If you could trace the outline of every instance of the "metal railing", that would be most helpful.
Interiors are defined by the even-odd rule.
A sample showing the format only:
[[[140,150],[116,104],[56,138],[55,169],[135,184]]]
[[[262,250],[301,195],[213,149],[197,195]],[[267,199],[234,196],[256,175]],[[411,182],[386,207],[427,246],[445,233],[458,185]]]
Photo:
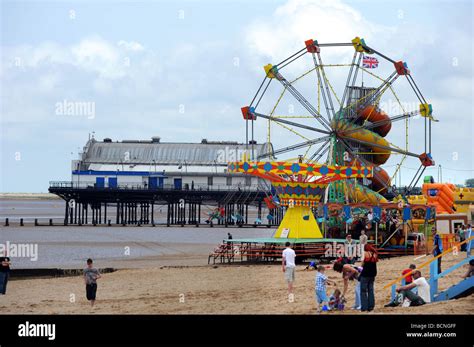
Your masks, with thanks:
[[[155,186],[151,186],[145,183],[140,184],[135,182],[133,183],[122,183],[116,186],[111,187],[105,186],[98,186],[93,183],[70,181],[50,181],[49,187],[52,188],[77,189],[86,190],[133,190],[162,191],[166,190],[185,191],[244,191],[242,192],[251,191],[262,191],[266,189],[260,185],[220,185],[194,184],[189,184],[185,183],[180,187],[173,184],[166,184]]]
[[[438,255],[418,266],[417,266],[416,270],[419,270],[427,266],[430,266],[430,292],[431,300],[433,301],[438,291],[438,279],[445,276],[454,270],[467,263],[472,258],[471,253],[471,248],[469,247],[466,253],[466,257],[463,261],[459,262],[445,271],[438,273],[437,259],[441,257],[454,251],[458,252],[460,251],[459,247],[463,244],[467,244],[474,240],[474,236],[471,237],[459,243]],[[404,285],[406,277],[412,275],[412,272],[408,272],[387,284],[382,289],[386,289],[391,286],[391,295],[392,301],[396,295],[396,290],[397,284],[400,280],[402,285]]]

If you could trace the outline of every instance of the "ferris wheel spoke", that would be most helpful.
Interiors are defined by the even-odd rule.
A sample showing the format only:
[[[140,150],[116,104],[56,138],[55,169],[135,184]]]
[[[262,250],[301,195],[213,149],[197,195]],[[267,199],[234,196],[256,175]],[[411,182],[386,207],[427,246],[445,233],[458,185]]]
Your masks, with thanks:
[[[332,130],[330,124],[316,109],[313,105],[311,105],[295,87],[281,75],[281,73],[276,71],[274,74],[275,76],[282,84],[295,98],[313,117],[317,120],[329,131]]]
[[[330,146],[329,142],[330,140],[328,139],[315,151],[307,161],[308,162],[314,161],[318,162],[324,153],[328,151]]]
[[[325,146],[327,147],[319,154],[318,155],[315,159],[314,161],[319,162],[319,161],[325,153],[327,153],[330,149],[330,145],[327,145],[329,146]],[[327,163],[327,160],[326,161]]]
[[[319,70],[320,68],[318,63],[316,59],[315,53],[312,53],[313,61],[315,66],[315,70],[317,75],[318,81],[318,89],[322,84],[323,88],[321,90],[322,99],[325,106],[329,122],[330,121],[331,121],[331,112],[333,114],[334,114],[334,110],[331,111],[331,107],[330,109],[329,103],[326,96],[327,86],[323,81],[321,77],[321,74]]]
[[[352,99],[352,94],[354,85],[355,86],[357,79],[358,73],[360,69],[360,64],[363,57],[363,53],[359,53],[359,57],[357,63],[356,69],[354,75],[353,75],[351,84],[348,88],[347,86],[345,87],[349,89],[348,94],[349,104],[350,106],[350,102]],[[344,107],[344,102],[341,102],[340,108],[342,108],[338,111],[341,112]],[[347,108],[350,112],[350,108],[349,106]]]
[[[339,138],[340,144],[341,142],[348,152],[353,158],[357,158],[357,160],[361,162],[365,165],[369,162],[368,161],[356,154],[345,140],[341,138]],[[369,166],[374,165],[372,164],[370,165],[366,165]]]
[[[321,57],[320,53],[319,52],[315,53],[312,53],[313,59],[315,66],[319,82],[324,88],[322,91],[323,99],[327,111],[329,122],[331,122],[331,115],[335,118],[335,112],[331,94],[329,89],[327,77],[325,71]]]
[[[395,70],[387,79],[386,79],[372,92],[368,94],[368,97],[364,98],[363,102],[358,104],[358,107],[362,108],[370,104],[374,104],[377,100],[379,100],[382,95],[394,82],[399,76]]]
[[[419,158],[419,155],[414,153],[410,152],[400,149],[388,146],[378,144],[374,142],[371,142],[353,138],[352,137],[348,140],[355,142],[366,145],[386,150],[390,152],[394,152],[405,155],[413,157]]]
[[[360,64],[363,54],[359,52],[355,51],[349,72],[341,101],[341,103],[339,111],[343,110],[345,100],[349,93],[349,90],[351,90],[355,84]],[[357,60],[357,64],[355,64],[356,58]],[[349,101],[351,96],[352,95],[349,95]],[[356,67],[355,72],[354,71],[354,67]],[[352,80],[351,82],[351,78],[352,76]]]
[[[382,81],[381,85],[365,96],[361,98],[355,102],[350,104],[345,108],[347,111],[354,112],[356,111],[355,108],[363,108],[371,104],[376,104],[380,100],[381,96],[385,93],[387,89],[390,89],[395,80],[398,78],[398,74],[394,71],[388,78]]]
[[[382,82],[375,90],[370,93],[369,93],[367,97],[363,99],[363,103],[358,105],[360,107],[364,107],[370,104],[375,104],[381,97],[385,92],[388,88],[389,89],[394,82],[399,76],[395,71],[391,75],[384,80]]]
[[[362,125],[348,131],[343,132],[343,135],[348,135],[359,131],[363,129],[367,129],[366,130],[375,128],[386,124],[393,123],[400,120],[408,119],[412,117],[414,117],[420,114],[420,113],[419,109],[415,111],[409,112],[394,116],[391,117],[384,120],[382,120],[365,125]]]
[[[302,106],[307,109],[310,114],[324,127],[328,130],[332,130],[331,129],[330,123],[314,108],[314,106],[309,103],[303,96],[292,84],[285,80],[287,84],[286,85],[287,90],[289,91]]]
[[[412,180],[408,186],[406,190],[405,195],[409,195],[411,192],[413,188],[417,184],[419,180],[422,176],[426,168],[426,166],[422,165],[420,165]]]
[[[267,157],[273,157],[279,154],[283,154],[284,153],[289,152],[306,147],[323,142],[328,140],[332,137],[330,136],[327,136],[316,139],[310,140],[300,143],[282,148],[263,154],[259,155],[256,159],[261,159]]]
[[[263,118],[272,121],[304,129],[317,132],[324,134],[329,135],[331,132],[303,124],[287,120],[282,118],[270,116],[259,113],[253,113],[254,116]]]

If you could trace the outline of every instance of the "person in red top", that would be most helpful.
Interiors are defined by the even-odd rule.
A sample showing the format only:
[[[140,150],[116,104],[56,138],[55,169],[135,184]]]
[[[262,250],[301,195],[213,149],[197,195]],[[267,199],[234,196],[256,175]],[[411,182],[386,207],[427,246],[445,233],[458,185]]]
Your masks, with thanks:
[[[414,264],[410,264],[409,268],[402,271],[402,275],[405,275],[412,272],[412,271],[416,269],[416,265]],[[411,284],[413,281],[412,275],[411,274],[406,277],[405,276],[405,281],[406,285]]]

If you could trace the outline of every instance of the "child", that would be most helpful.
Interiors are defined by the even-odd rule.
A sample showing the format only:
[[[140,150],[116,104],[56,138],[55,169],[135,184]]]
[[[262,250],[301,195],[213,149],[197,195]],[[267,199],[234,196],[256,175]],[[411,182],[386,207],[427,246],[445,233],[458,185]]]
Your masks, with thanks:
[[[406,269],[402,271],[402,275],[405,275],[409,273],[413,273],[411,272],[416,269],[416,265],[414,264],[410,264],[408,269]],[[405,278],[405,284],[407,285],[412,283],[413,279],[411,274],[406,277]]]
[[[339,289],[335,289],[335,290],[329,299],[329,309],[332,310],[344,310],[344,307],[345,299],[342,297],[341,292]]]
[[[84,270],[84,281],[86,285],[86,294],[87,300],[89,300],[91,304],[91,307],[93,307],[96,299],[97,283],[97,279],[101,278],[101,276],[99,272],[96,268],[93,267],[93,262],[91,258],[87,259],[87,266]]]
[[[317,267],[316,261],[311,261],[305,268],[305,270],[315,270]]]
[[[326,291],[326,284],[330,284],[335,282],[333,282],[328,280],[327,276],[325,274],[324,276],[325,268],[325,267],[321,265],[320,264],[317,268],[317,273],[315,279],[315,288],[317,308],[317,311],[320,312],[321,308],[320,304],[324,305],[322,307],[323,311],[327,310],[329,308],[327,307],[328,301]]]

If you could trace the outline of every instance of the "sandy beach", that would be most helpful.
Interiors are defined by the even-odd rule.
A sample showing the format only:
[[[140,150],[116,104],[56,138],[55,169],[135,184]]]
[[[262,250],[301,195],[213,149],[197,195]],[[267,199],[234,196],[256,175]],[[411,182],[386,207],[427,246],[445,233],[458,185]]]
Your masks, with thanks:
[[[315,314],[314,287],[315,271],[305,271],[303,265],[297,268],[295,288],[295,302],[289,304],[286,293],[286,284],[279,265],[207,265],[208,255],[231,232],[235,238],[271,237],[274,230],[265,228],[252,228],[166,227],[64,227],[0,226],[0,242],[31,243],[38,245],[38,260],[33,262],[26,258],[13,258],[13,269],[55,268],[68,269],[82,269],[86,257],[93,257],[97,268],[113,267],[119,271],[105,274],[99,283],[97,306],[92,310],[86,300],[82,277],[15,279],[9,282],[7,296],[0,296],[0,313],[39,314],[200,314],[287,314]],[[411,262],[419,265],[428,260],[430,256],[414,260],[414,255],[383,260],[378,265],[379,274],[376,281],[376,305],[375,314],[449,314],[474,313],[474,296],[457,300],[432,304],[414,308],[384,308],[390,297],[390,290],[382,287],[398,276]],[[2,212],[12,216],[12,205],[17,216],[40,216],[51,217],[62,212],[62,207],[53,202],[36,201],[25,204],[19,201],[4,201]],[[440,281],[439,288],[444,289],[459,281],[465,269],[459,269]],[[326,273],[342,289],[341,275],[331,270]],[[443,269],[456,263],[456,258],[452,255],[443,258]],[[351,307],[354,301],[354,287],[352,282],[347,298]],[[341,312],[332,312],[327,314],[353,314],[351,309]],[[130,250],[130,255],[123,254],[125,249]],[[329,286],[328,295],[335,287]],[[426,267],[422,273],[429,274]]]
[[[284,278],[279,265],[235,265],[168,267],[164,266],[138,269],[124,269],[104,275],[99,284],[97,305],[92,310],[86,301],[82,279],[78,277],[14,280],[9,283],[7,296],[0,297],[0,313],[5,314],[13,313],[21,314],[191,314],[315,314],[314,283],[315,271],[306,271],[303,266],[297,267],[295,289],[295,302],[289,303],[286,294]],[[379,261],[378,269],[379,274],[376,280],[376,308],[372,314],[474,314],[474,296],[417,307],[407,308],[385,308],[382,306],[390,300],[390,290],[382,287],[398,276],[401,270],[413,262],[419,265],[426,261],[426,257],[413,261],[413,255]],[[439,288],[444,289],[458,282],[465,269],[463,268],[455,271],[439,282]],[[326,271],[330,279],[335,280],[338,288],[342,288],[342,276],[331,269]],[[443,264],[445,268],[455,263],[457,258],[453,254],[443,258]],[[352,282],[348,295],[348,307],[354,303],[354,287]],[[331,312],[323,314],[352,314],[357,312],[348,309],[343,312]],[[421,272],[427,275],[429,269],[425,268]],[[329,293],[336,287],[328,286]]]

